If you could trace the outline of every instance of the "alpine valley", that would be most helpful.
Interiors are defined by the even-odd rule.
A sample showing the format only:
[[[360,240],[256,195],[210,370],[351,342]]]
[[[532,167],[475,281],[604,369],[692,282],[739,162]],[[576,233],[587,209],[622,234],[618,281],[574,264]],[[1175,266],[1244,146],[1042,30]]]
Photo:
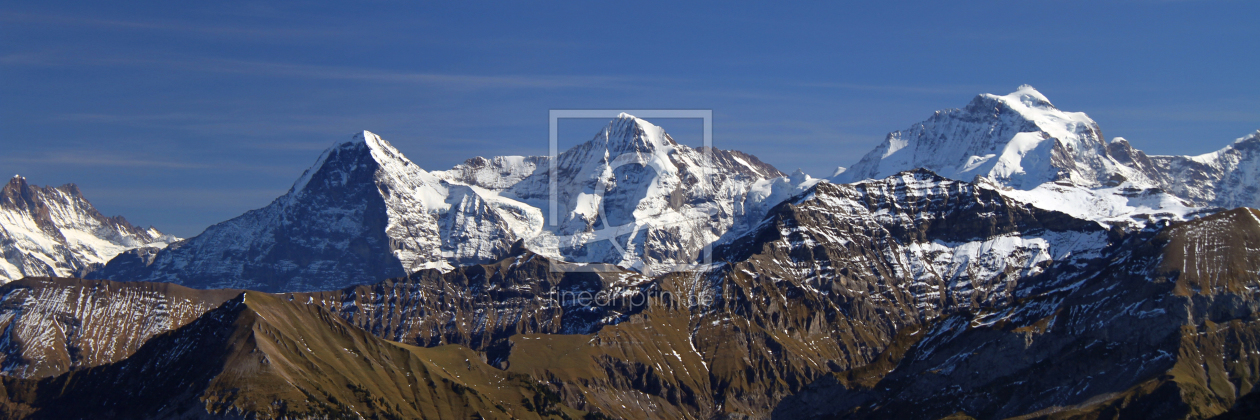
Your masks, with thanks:
[[[1006,95],[980,94],[962,109],[946,109],[889,136],[857,162],[824,179],[785,173],[745,152],[685,146],[648,121],[623,113],[588,141],[554,156],[475,157],[449,170],[423,170],[380,136],[366,131],[326,149],[286,192],[271,203],[183,240],[100,214],[74,185],[38,188],[18,175],[0,193],[0,419],[292,419],[515,418],[596,419],[1239,419],[1260,417],[1260,299],[1260,130],[1203,156],[1149,156],[1121,138],[1108,138],[1087,114],[1060,110],[1031,86]]]

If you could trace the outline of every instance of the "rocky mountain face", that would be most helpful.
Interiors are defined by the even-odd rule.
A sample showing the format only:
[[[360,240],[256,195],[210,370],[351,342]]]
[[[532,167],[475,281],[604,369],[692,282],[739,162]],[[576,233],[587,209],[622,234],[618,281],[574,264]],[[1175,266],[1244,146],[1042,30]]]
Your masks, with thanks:
[[[753,188],[785,175],[750,155],[732,151],[693,149],[676,143],[661,128],[625,114],[590,141],[557,156],[558,214],[553,227],[543,216],[550,212],[551,158],[542,157],[475,158],[449,171],[430,173],[413,164],[387,142],[369,132],[325,151],[284,196],[263,208],[213,226],[197,236],[162,250],[138,249],[116,258],[89,278],[170,282],[198,288],[236,288],[277,292],[330,290],[401,276],[428,268],[451,270],[456,266],[495,261],[509,254],[514,243],[523,239],[530,250],[556,259],[589,263],[609,263],[650,273],[654,267],[694,263],[703,249],[736,227],[760,218],[766,196]]]
[[[606,325],[618,323],[644,308],[631,304],[659,291],[659,287],[648,277],[610,265],[598,270],[550,259],[526,250],[518,244],[514,255],[494,263],[461,267],[451,271],[426,270],[406,277],[329,292],[285,294],[286,298],[321,306],[359,327],[388,340],[427,347],[456,344],[484,352],[487,361],[496,366],[504,366],[510,348],[509,337],[520,334],[589,334]]]
[[[1096,267],[1080,273],[1054,273],[1030,278],[1019,293],[1023,298],[1014,304],[955,313],[930,325],[882,376],[859,382],[837,375],[818,382],[780,404],[774,415],[784,418],[939,418],[963,414],[977,418],[1209,418],[1233,410],[1236,416],[1248,408],[1243,398],[1256,386],[1258,355],[1256,283],[1260,254],[1260,211],[1243,208],[1164,228],[1131,234]]]
[[[1047,195],[1058,195],[1045,186],[1068,184],[1100,194],[1113,195],[1120,190],[1155,190],[1146,194],[1166,193],[1184,202],[1184,207],[1216,207],[1231,208],[1257,205],[1260,156],[1256,152],[1260,141],[1254,133],[1219,151],[1199,156],[1148,156],[1120,137],[1105,142],[1099,125],[1083,113],[1061,111],[1033,87],[1025,85],[1005,96],[981,94],[964,108],[938,111],[930,118],[907,129],[890,133],[883,142],[848,169],[839,171],[831,180],[840,183],[882,178],[901,171],[923,168],[952,179],[969,181],[980,175],[1000,185],[1023,191],[1042,189]],[[1072,198],[1071,194],[1050,199]]]
[[[85,199],[76,185],[70,184],[59,187],[42,187],[29,184],[24,177],[14,176],[0,191],[0,249],[5,257],[0,262],[0,283],[16,280],[27,276],[80,276],[103,265],[108,261],[126,250],[141,247],[162,247],[178,239],[151,228],[145,229],[131,225],[121,216],[105,217]]]
[[[716,251],[720,260],[730,262],[706,277],[705,284],[714,299],[712,305],[697,307],[695,325],[702,334],[696,345],[710,362],[712,375],[728,379],[713,385],[725,415],[759,417],[782,399],[823,375],[870,365],[905,335],[948,313],[968,308],[1002,304],[1019,298],[1013,293],[1022,278],[1043,272],[1056,262],[1083,264],[1099,257],[1098,250],[1109,246],[1113,234],[1096,224],[1008,200],[995,191],[973,184],[949,181],[927,172],[907,172],[891,178],[849,185],[819,184],[808,192],[775,208],[757,231]]]
[[[448,184],[416,166],[387,142],[366,131],[351,141],[327,149],[285,195],[262,208],[213,226],[197,236],[144,257],[139,250],[116,259],[89,276],[96,278],[170,282],[198,288],[234,288],[269,291],[300,291],[331,290],[355,284],[370,283],[427,268],[449,269],[453,265],[497,259],[517,240],[516,234],[541,225],[541,215],[509,200],[479,194],[473,187]]]

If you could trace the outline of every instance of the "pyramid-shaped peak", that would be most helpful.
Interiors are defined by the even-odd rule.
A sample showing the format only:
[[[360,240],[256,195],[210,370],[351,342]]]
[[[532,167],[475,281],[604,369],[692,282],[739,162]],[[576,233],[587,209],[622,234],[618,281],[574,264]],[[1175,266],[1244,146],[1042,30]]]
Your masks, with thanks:
[[[372,132],[367,130],[363,130],[363,131],[355,134],[350,141],[352,143],[364,143],[370,141],[380,141],[381,137]]]
[[[0,193],[0,200],[5,205],[13,205],[21,207],[25,207],[30,199],[29,187],[24,177],[15,176],[5,185]]]
[[[647,127],[658,127],[645,119],[626,112],[620,112],[617,116],[610,121],[610,125],[628,125],[632,124],[637,125],[641,125]]]
[[[387,141],[378,135],[368,130],[363,130],[353,136],[351,140],[338,144],[338,146],[351,145],[366,145],[369,149],[377,151],[389,151],[391,155],[397,153],[396,149]]]
[[[606,141],[609,148],[618,150],[627,149],[637,149],[641,146],[653,147],[675,145],[676,143],[665,131],[662,127],[657,126],[645,120],[622,111],[615,119],[611,120],[604,130],[597,136],[597,140],[601,139]]]
[[[364,130],[353,135],[351,139],[347,141],[340,141],[325,151],[325,154],[337,149],[342,149],[366,146],[366,149],[372,152],[373,158],[379,161],[382,159],[399,160],[406,160],[406,158],[391,144],[380,136],[368,130]]]
[[[367,130],[363,130],[353,136],[350,140],[338,142],[323,152],[312,166],[304,172],[291,189],[291,193],[303,190],[314,175],[320,171],[327,169],[335,171],[350,171],[361,162],[374,161],[377,166],[387,168],[392,171],[406,171],[406,168],[414,166],[405,156],[388,142],[379,136]],[[330,160],[339,162],[331,167],[326,166]]]

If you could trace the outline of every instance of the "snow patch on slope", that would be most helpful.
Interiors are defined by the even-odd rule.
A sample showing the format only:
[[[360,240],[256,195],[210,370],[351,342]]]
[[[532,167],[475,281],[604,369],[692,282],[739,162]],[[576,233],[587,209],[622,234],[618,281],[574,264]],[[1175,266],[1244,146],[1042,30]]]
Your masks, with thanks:
[[[1030,190],[1003,188],[990,183],[987,187],[996,189],[1006,197],[1044,209],[1062,212],[1079,219],[1095,221],[1109,225],[1124,227],[1141,227],[1147,223],[1161,220],[1180,221],[1203,215],[1213,210],[1195,206],[1182,199],[1157,189],[1141,189],[1126,184],[1118,187],[1090,189],[1066,183],[1047,183]]]

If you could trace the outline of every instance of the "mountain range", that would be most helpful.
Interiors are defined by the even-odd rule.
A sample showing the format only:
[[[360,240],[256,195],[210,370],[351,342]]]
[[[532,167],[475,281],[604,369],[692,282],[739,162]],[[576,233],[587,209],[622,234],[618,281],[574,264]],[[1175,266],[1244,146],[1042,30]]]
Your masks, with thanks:
[[[707,419],[796,418],[1249,418],[1260,412],[1260,329],[1260,214],[1259,131],[1202,156],[1149,156],[1117,137],[1106,141],[1098,124],[1082,113],[1060,111],[1037,90],[1023,85],[1010,95],[980,95],[964,108],[939,111],[921,123],[890,134],[860,161],[826,179],[784,173],[744,152],[684,146],[647,121],[623,113],[588,141],[555,156],[473,158],[447,171],[424,171],[379,136],[366,131],[323,152],[283,197],[184,240],[99,215],[74,187],[38,188],[17,177],[3,191],[6,284],[0,290],[0,416],[10,418],[616,418]]]
[[[90,275],[95,278],[176,282],[198,288],[239,288],[274,292],[326,290],[386,279],[430,268],[449,270],[455,266],[498,260],[520,239],[535,252],[565,261],[609,263],[647,273],[700,262],[705,249],[748,232],[772,206],[820,181],[803,174],[787,175],[752,156],[736,151],[694,149],[677,143],[658,126],[624,113],[590,140],[552,158],[547,156],[475,158],[444,172],[422,170],[381,137],[366,131],[325,151],[286,194],[268,206],[211,227],[199,235],[166,249],[133,249]],[[1260,206],[1256,178],[1260,134],[1254,133],[1219,151],[1203,156],[1147,156],[1120,138],[1105,142],[1098,125],[1084,114],[1058,110],[1039,91],[1023,85],[1009,96],[979,95],[965,108],[940,111],[910,129],[894,132],[856,164],[827,180],[838,184],[889,177],[899,172],[923,168],[953,180],[987,182],[1010,190],[1009,196],[1039,206],[1110,224],[1139,225],[1149,219],[1182,219],[1216,208]],[[549,215],[554,164],[557,215]]]

